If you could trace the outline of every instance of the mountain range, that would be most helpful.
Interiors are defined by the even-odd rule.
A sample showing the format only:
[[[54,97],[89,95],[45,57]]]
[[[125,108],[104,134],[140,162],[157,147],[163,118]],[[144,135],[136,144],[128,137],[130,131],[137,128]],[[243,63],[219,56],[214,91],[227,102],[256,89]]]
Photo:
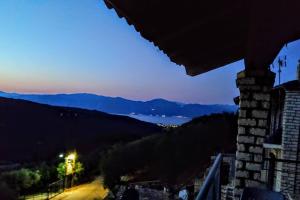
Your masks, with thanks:
[[[170,101],[163,99],[155,99],[148,101],[139,101],[129,100],[124,98],[118,97],[110,97],[86,93],[68,94],[22,94],[14,93],[0,92],[0,97],[3,97],[17,99],[21,99],[39,103],[51,105],[55,106],[72,107],[92,110],[96,110],[112,114],[128,115],[128,116],[132,117],[140,115],[147,116],[174,117],[188,118],[189,119],[200,116],[207,115],[214,113],[230,112],[234,112],[237,110],[237,106],[233,105],[227,105],[215,104],[211,105],[195,104],[189,104],[181,103]]]

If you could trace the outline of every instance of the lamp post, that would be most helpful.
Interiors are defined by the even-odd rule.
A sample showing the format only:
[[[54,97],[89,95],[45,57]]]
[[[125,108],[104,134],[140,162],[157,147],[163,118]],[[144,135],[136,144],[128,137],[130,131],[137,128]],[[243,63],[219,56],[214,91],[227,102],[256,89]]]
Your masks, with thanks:
[[[71,187],[73,186],[74,176],[75,171],[76,157],[77,157],[76,152],[72,153],[71,153],[65,157],[65,164],[66,174],[66,178],[69,175],[71,175]]]

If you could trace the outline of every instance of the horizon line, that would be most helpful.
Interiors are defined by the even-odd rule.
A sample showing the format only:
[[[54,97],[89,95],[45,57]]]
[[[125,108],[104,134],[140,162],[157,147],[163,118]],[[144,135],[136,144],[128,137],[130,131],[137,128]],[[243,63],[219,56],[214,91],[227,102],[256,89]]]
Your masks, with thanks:
[[[175,103],[188,105],[189,104],[208,105],[222,105],[237,106],[233,103],[234,104],[215,103],[207,104],[203,103],[187,102],[181,102],[164,98],[160,97],[158,97],[146,100],[141,100],[126,98],[119,96],[109,96],[95,93],[83,92],[71,92],[59,93],[55,93],[49,92],[51,93],[27,92],[8,91],[6,91],[0,90],[0,93],[12,94],[23,95],[49,95],[53,96],[58,95],[75,95],[82,94],[99,96],[111,98],[120,98],[131,101],[140,102],[147,102],[155,100],[164,100],[166,101]]]

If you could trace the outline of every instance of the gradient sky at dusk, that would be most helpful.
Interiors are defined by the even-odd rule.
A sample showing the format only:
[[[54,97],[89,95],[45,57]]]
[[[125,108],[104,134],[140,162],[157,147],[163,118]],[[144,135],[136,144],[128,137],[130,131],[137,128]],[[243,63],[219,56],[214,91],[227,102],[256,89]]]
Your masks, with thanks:
[[[187,76],[183,67],[170,62],[169,58],[150,43],[144,39],[130,26],[123,19],[119,19],[114,11],[107,9],[101,0],[2,0],[0,4],[0,90],[11,92],[36,93],[66,93],[85,92],[111,96],[120,96],[131,99],[144,100],[160,98],[184,102],[205,103],[209,104],[218,103],[224,103],[233,104],[232,98],[239,94],[235,86],[236,72],[243,70],[243,62],[241,61],[196,77]],[[297,61],[300,57],[300,41],[290,44],[282,50],[282,54],[288,54],[288,68],[283,69],[282,80],[286,81],[295,79]]]

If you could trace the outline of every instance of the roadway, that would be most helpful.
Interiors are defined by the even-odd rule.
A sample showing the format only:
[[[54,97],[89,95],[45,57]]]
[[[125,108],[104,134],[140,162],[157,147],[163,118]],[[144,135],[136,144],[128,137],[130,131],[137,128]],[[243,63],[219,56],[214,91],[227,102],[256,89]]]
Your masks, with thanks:
[[[90,183],[77,186],[67,190],[61,194],[53,198],[53,200],[100,200],[104,199],[107,195],[108,194],[108,190],[104,188],[103,183],[102,185],[102,180],[98,178],[94,181]]]

